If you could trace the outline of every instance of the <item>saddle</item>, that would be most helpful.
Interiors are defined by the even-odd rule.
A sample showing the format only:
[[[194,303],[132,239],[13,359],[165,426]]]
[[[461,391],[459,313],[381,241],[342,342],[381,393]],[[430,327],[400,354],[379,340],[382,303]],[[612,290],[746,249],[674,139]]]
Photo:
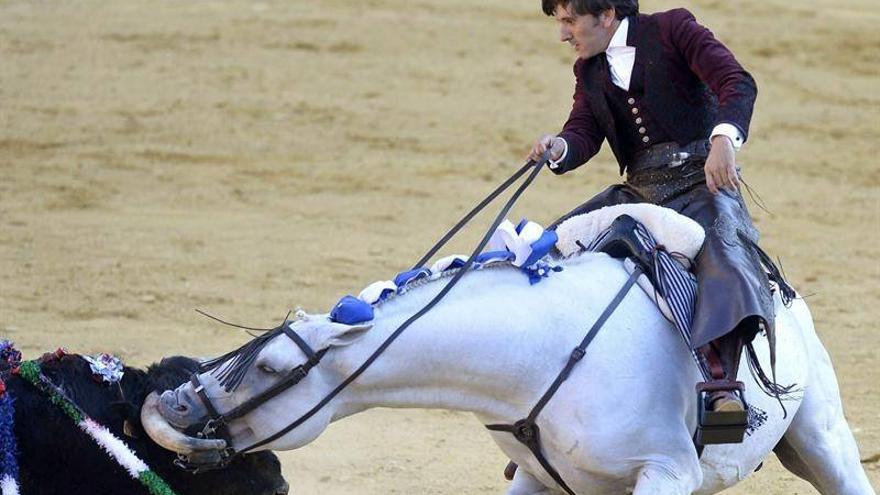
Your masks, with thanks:
[[[616,219],[623,215],[627,215],[641,224],[649,231],[658,244],[663,246],[668,252],[679,253],[685,258],[694,259],[705,241],[705,231],[697,222],[669,208],[646,203],[612,205],[566,219],[555,228],[558,238],[556,247],[561,257],[568,257],[579,252],[593,244],[605,233]]]
[[[654,302],[666,319],[684,331],[690,326],[694,294],[684,294],[676,306],[683,309],[687,306],[687,311],[679,311],[678,319],[667,299],[669,295],[659,277],[666,279],[675,278],[683,285],[695,287],[695,279],[688,271],[705,238],[704,230],[698,223],[668,208],[650,204],[623,204],[603,208],[567,219],[556,228],[558,239],[556,246],[558,255],[567,257],[583,251],[603,252],[615,258],[622,259],[626,271],[631,274],[637,264],[641,266],[644,274],[636,281],[640,287]],[[675,253],[674,257],[666,256],[661,268],[656,266],[655,246],[666,253]]]
[[[670,255],[669,246],[660,245],[644,225],[628,214],[621,214],[612,220],[606,228],[589,240],[575,239],[575,243],[583,250],[605,253],[615,258],[623,258],[625,267],[631,274],[636,264],[640,266],[644,281],[640,286],[652,298],[666,318],[676,326],[706,381],[697,385],[698,403],[698,428],[695,434],[695,444],[699,452],[702,445],[741,442],[747,426],[747,411],[716,411],[711,407],[710,398],[713,392],[724,390],[736,394],[745,405],[742,382],[713,381],[708,368],[709,358],[691,346],[690,330],[696,293],[696,279],[687,269],[692,263],[687,259],[682,262]],[[581,220],[581,224],[601,224],[604,212],[597,210]],[[678,249],[695,253],[699,251],[699,244],[679,245]],[[684,236],[669,235],[667,224],[666,237],[672,239],[680,239]],[[651,209],[643,210],[641,214],[651,213]],[[595,214],[599,222],[589,216]],[[567,232],[566,239],[572,238]],[[657,211],[661,215],[667,212]]]

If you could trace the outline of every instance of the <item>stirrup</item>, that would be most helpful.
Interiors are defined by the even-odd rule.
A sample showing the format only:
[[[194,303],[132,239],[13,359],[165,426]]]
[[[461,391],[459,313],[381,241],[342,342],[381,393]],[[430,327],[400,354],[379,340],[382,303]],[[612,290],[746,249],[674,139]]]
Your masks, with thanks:
[[[748,424],[748,409],[744,394],[744,384],[741,382],[717,381],[698,383],[696,389],[698,396],[698,424],[695,436],[695,442],[700,445],[742,443]],[[710,393],[717,391],[728,391],[737,396],[743,402],[744,411],[722,412],[712,410],[709,400]]]

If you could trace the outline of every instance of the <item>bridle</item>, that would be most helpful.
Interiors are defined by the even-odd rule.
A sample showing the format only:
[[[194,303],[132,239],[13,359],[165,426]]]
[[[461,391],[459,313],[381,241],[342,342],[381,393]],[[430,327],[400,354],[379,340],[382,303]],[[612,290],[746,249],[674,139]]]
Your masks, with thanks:
[[[306,363],[295,368],[281,381],[222,415],[213,404],[197,374],[191,377],[190,382],[209,414],[209,419],[196,435],[200,438],[220,438],[226,441],[228,447],[206,461],[201,457],[197,460],[179,453],[175,464],[186,470],[195,472],[224,467],[236,457],[275,441],[301,425],[313,416],[365,371],[409,326],[433,308],[458,282],[470,269],[496,230],[520,196],[529,187],[550,157],[549,149],[536,161],[530,160],[485,198],[465,216],[412,267],[420,268],[444,245],[477,214],[528,171],[532,171],[503,206],[480,242],[463,265],[432,300],[404,322],[350,375],[307,412],[279,431],[266,438],[239,450],[233,448],[227,426],[229,422],[242,417],[302,381],[319,362],[328,349],[316,351],[285,322],[280,328],[308,357]]]
[[[179,453],[176,463],[179,467],[192,471],[218,468],[226,465],[235,457],[270,443],[292,431],[313,416],[359,376],[378,358],[405,329],[435,306],[473,265],[475,260],[518,198],[533,181],[549,158],[549,149],[538,162],[530,161],[526,164],[459,221],[413,268],[420,268],[474,216],[529,169],[533,167],[532,172],[511,197],[496,217],[492,225],[466,262],[433,299],[396,329],[366,360],[363,364],[307,412],[281,430],[265,439],[237,451],[233,447],[227,427],[230,421],[242,417],[303,380],[320,361],[328,348],[315,352],[286,320],[279,329],[292,340],[308,358],[304,364],[296,367],[281,381],[224,414],[220,414],[213,405],[197,375],[193,375],[190,382],[208,411],[209,419],[197,436],[204,438],[215,438],[218,434],[227,442],[227,448],[206,462],[194,462]],[[567,363],[527,416],[513,424],[497,424],[485,425],[490,430],[512,433],[515,439],[527,447],[550,476],[567,495],[574,495],[573,491],[544,455],[540,443],[537,417],[578,363],[585,355],[587,347],[633,286],[643,270],[637,267],[587,333],[578,347],[573,350]]]
[[[306,377],[313,368],[317,366],[328,349],[316,351],[290,326],[290,322],[286,321],[275,331],[280,331],[294,342],[307,357],[307,361],[288,372],[282,380],[227,412],[221,414],[212,402],[199,378],[199,373],[191,374],[190,382],[195,392],[208,412],[208,419],[197,435],[200,438],[220,438],[226,441],[227,448],[219,452],[219,459],[207,464],[200,462],[193,462],[184,455],[178,455],[178,460],[174,463],[187,471],[198,471],[225,467],[234,457],[252,449],[252,446],[237,452],[231,447],[232,443],[227,427],[230,422],[246,415],[282,393],[296,385]]]

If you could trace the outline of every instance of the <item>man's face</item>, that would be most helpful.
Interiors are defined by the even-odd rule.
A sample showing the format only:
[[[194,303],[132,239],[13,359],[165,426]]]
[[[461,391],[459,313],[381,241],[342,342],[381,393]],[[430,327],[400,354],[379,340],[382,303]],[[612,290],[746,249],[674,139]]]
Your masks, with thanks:
[[[581,59],[587,59],[605,51],[619,23],[616,19],[614,10],[610,9],[601,13],[597,17],[591,14],[579,15],[574,12],[570,4],[558,4],[553,15],[560,25],[560,41],[570,43],[575,49],[577,56]]]

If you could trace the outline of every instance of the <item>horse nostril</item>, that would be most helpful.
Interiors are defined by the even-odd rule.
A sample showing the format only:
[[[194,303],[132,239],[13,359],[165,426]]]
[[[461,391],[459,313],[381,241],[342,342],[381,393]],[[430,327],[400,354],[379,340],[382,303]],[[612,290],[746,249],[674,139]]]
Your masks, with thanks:
[[[173,414],[182,415],[190,414],[190,406],[184,401],[180,401],[178,395],[172,391],[167,391],[161,395],[161,406],[168,412]]]
[[[289,485],[286,481],[284,484],[277,488],[276,494],[274,495],[288,495],[289,491]]]

